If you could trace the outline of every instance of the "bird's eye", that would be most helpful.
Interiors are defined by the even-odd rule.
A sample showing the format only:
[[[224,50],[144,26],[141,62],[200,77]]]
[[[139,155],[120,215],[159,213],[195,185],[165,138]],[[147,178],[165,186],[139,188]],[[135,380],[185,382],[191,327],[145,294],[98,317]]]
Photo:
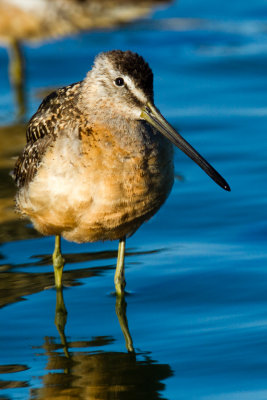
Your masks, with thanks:
[[[115,79],[115,82],[116,86],[123,86],[124,84],[124,79],[121,77],[119,77]]]

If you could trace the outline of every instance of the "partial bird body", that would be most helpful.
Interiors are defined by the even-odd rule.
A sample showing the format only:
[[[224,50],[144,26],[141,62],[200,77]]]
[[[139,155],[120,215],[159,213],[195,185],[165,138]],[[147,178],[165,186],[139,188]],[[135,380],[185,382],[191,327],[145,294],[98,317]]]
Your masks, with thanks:
[[[173,184],[173,142],[200,165],[215,181],[229,191],[229,186],[217,172],[172,128],[153,105],[153,74],[147,63],[137,54],[129,52],[113,51],[101,54],[96,58],[93,68],[84,80],[61,89],[53,93],[46,98],[30,121],[27,130],[27,144],[15,167],[14,174],[19,188],[16,199],[17,207],[22,214],[29,217],[37,230],[46,235],[60,235],[71,241],[80,242],[92,242],[100,240],[123,240],[134,233],[142,223],[156,213],[168,196]],[[124,244],[118,248],[124,255]],[[56,255],[57,261],[62,259],[57,250]],[[125,276],[121,266],[118,275]]]
[[[47,235],[60,234],[68,240],[79,242],[119,239],[132,233],[147,219],[151,217],[159,208],[165,200],[171,189],[173,181],[172,146],[164,139],[158,143],[154,139],[152,129],[146,143],[140,137],[130,143],[120,141],[119,135],[114,135],[107,129],[85,131],[73,130],[70,137],[67,131],[63,131],[60,137],[49,145],[35,175],[28,185],[21,188],[17,197],[19,209],[31,218],[37,230]],[[144,127],[132,126],[131,134],[143,132]]]

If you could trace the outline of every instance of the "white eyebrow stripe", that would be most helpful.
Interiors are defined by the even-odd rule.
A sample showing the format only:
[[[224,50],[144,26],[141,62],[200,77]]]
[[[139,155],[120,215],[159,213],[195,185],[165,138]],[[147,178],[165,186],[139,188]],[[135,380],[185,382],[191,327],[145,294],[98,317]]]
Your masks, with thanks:
[[[143,103],[147,103],[147,99],[141,90],[135,86],[133,82],[129,76],[123,76],[123,78],[130,91],[135,95],[135,97]]]

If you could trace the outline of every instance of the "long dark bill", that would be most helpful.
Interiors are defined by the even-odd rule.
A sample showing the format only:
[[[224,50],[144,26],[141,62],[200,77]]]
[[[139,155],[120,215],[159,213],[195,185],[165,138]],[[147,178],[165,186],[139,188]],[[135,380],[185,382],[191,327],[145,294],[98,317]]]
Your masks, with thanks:
[[[141,114],[141,118],[145,120],[154,127],[180,149],[195,162],[220,186],[225,190],[230,191],[230,187],[223,177],[191,146],[180,134],[176,131],[172,127],[165,119],[157,109],[151,103],[147,103],[143,110]]]

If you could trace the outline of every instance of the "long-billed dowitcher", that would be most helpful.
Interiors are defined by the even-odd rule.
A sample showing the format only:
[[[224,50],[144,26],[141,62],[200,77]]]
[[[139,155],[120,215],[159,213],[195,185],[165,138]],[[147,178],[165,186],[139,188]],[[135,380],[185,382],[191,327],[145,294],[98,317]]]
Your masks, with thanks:
[[[100,54],[96,57],[93,67],[82,81],[57,90],[46,97],[30,121],[27,128],[27,143],[15,166],[14,174],[18,188],[16,199],[17,206],[21,213],[30,218],[36,229],[45,235],[56,235],[56,240],[53,260],[56,288],[61,287],[64,261],[61,254],[60,237],[77,242],[91,242],[103,240],[120,240],[115,278],[116,294],[123,294],[125,285],[124,266],[125,240],[131,235],[160,208],[170,193],[174,181],[173,160],[173,143],[193,160],[222,188],[229,191],[230,187],[214,168],[194,150],[164,118],[154,104],[153,97],[153,74],[149,66],[142,57],[130,51],[123,52],[116,50]]]

